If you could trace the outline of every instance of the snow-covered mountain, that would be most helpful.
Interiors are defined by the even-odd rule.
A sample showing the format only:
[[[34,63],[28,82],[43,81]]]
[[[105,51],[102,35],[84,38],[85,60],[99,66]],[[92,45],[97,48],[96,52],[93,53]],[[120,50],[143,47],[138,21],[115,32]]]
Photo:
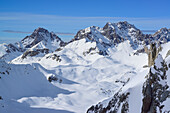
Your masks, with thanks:
[[[94,49],[98,49],[100,55],[107,55],[107,49],[110,47],[118,45],[118,44],[127,40],[131,42],[130,43],[133,49],[137,49],[136,50],[144,46],[144,45],[148,45],[152,42],[157,43],[165,43],[169,41],[170,39],[170,33],[168,29],[167,28],[163,28],[159,30],[154,34],[153,35],[149,34],[144,34],[138,29],[133,25],[128,23],[129,22],[123,21],[125,22],[112,23],[108,22],[103,28],[101,28],[94,26],[89,27],[78,31],[74,38],[70,41],[70,43],[77,40],[84,39],[87,41],[85,42],[96,42],[96,48],[92,48]]]
[[[71,42],[75,40],[79,40],[84,38],[88,41],[96,42],[98,48],[101,48],[101,46],[105,49],[111,46],[112,45],[116,45],[126,40],[129,40],[131,44],[131,45],[135,50],[138,46],[138,45],[142,44],[143,39],[144,41],[145,36],[142,32],[133,25],[132,25],[125,21],[125,22],[112,23],[108,22],[103,28],[95,27],[97,26],[92,26],[82,30],[78,31],[78,32],[74,38]],[[103,52],[102,49],[101,52]]]
[[[44,43],[44,45],[48,47],[49,46],[56,46],[54,47],[58,46],[58,47],[63,45],[64,42],[56,35],[52,32],[50,32],[47,30],[43,28],[39,28],[35,29],[33,33],[29,36],[25,37],[20,43],[15,43],[18,44],[18,47],[25,48],[30,48],[36,45],[37,45],[38,48],[43,48],[41,44]],[[49,48],[52,49],[54,48]]]
[[[6,44],[0,45],[0,48],[1,46],[3,52],[0,53],[1,57],[5,59],[7,61],[9,61],[24,53],[26,55],[22,57],[24,58],[28,55],[32,56],[41,53],[45,54],[56,50],[58,48],[65,45],[65,43],[56,35],[52,32],[50,32],[47,30],[43,28],[36,28],[33,33],[29,36],[27,36],[22,40],[13,44]]]
[[[161,43],[165,43],[170,41],[170,29],[164,28],[162,28],[159,30],[154,34],[153,33],[154,40],[159,41]]]
[[[169,31],[161,29],[153,35],[149,34],[144,34],[133,25],[132,25],[127,22],[109,23],[109,22],[102,28],[93,26],[80,30],[70,42],[65,43],[54,34],[42,28],[38,28],[29,36],[28,36],[21,41],[12,45],[18,49],[16,52],[11,50],[13,54],[8,54],[0,59],[0,112],[5,113],[35,113],[39,112],[44,113],[48,112],[53,113],[82,113],[86,112],[91,113],[99,113],[114,112],[118,113],[122,112],[127,113],[145,113],[154,111],[156,108],[157,112],[163,111],[167,112],[169,111],[170,101],[169,97],[170,93],[169,87],[170,53]],[[161,44],[159,52],[157,50],[157,46],[151,47],[149,43],[157,43]],[[2,44],[2,53],[5,53],[9,45]],[[150,67],[148,63],[148,58],[156,62]],[[9,60],[8,57],[14,57]],[[8,63],[4,62],[11,61]]]
[[[125,21],[125,22],[112,23],[108,22],[103,28],[101,28],[94,26],[89,27],[78,31],[74,38],[68,43],[63,42],[61,39],[52,32],[47,32],[49,31],[43,28],[37,28],[30,36],[26,36],[24,39],[19,42],[14,43],[16,44],[10,44],[6,45],[1,43],[0,47],[2,50],[1,55],[6,61],[10,61],[14,59],[18,56],[20,56],[21,57],[17,59],[21,61],[29,56],[33,58],[35,56],[42,57],[46,54],[50,52],[52,52],[56,50],[61,50],[61,48],[75,41],[83,39],[87,42],[91,42],[92,46],[88,48],[88,50],[83,52],[84,55],[89,54],[94,51],[99,54],[102,55],[108,55],[107,50],[108,52],[108,48],[115,46],[119,45],[118,44],[127,40],[130,41],[131,47],[135,50],[143,51],[145,49],[142,49],[144,45],[149,45],[151,41],[152,42],[161,43],[165,43],[169,41],[170,33],[168,29],[164,28],[161,29],[153,35],[148,34],[144,34],[138,29],[133,25],[132,25]],[[139,50],[139,48],[141,49],[143,50]],[[40,60],[40,58],[37,59]],[[80,48],[82,47],[77,47]]]

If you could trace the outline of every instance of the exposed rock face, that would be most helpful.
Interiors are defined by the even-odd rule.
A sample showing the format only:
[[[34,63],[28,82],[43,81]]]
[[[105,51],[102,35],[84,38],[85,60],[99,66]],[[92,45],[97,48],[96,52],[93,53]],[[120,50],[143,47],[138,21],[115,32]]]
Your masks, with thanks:
[[[81,29],[83,30],[78,31],[73,40],[79,40],[85,38],[87,38],[92,41],[95,41],[95,38],[97,38],[96,35],[97,34],[99,33],[100,35],[100,32],[102,29],[98,27],[94,26],[92,26],[85,29]]]
[[[110,42],[106,44],[111,45],[116,45],[126,40],[129,40],[131,42],[132,46],[137,46],[137,44],[142,44],[141,40],[142,41],[143,41],[145,37],[145,35],[138,29],[133,25],[132,25],[125,21],[125,22],[112,23],[108,22],[103,28],[101,28],[94,26],[78,31],[78,32],[72,41],[77,40],[84,38],[87,38],[92,41],[96,41],[96,40],[95,36],[96,37],[98,38],[103,37],[107,38]]]
[[[166,59],[170,54],[170,51],[169,49],[166,55]]]
[[[14,44],[9,44],[8,47],[9,49],[6,50],[7,53],[11,53],[13,50],[13,52],[20,51],[24,51],[20,48],[18,48],[13,45]]]
[[[158,52],[157,51],[156,44],[152,43],[154,44],[150,44],[150,50],[148,54],[148,66],[152,66],[154,63],[155,58],[156,59]]]
[[[125,22],[112,23],[108,22],[103,28],[95,27],[97,26],[92,26],[82,30],[78,31],[74,38],[68,43],[72,43],[71,42],[85,38],[87,41],[96,42],[97,46],[95,47],[100,51],[99,53],[106,55],[107,55],[107,49],[108,47],[116,45],[126,40],[129,40],[131,45],[133,49],[137,49],[139,45],[148,45],[152,43],[165,43],[169,41],[170,41],[170,30],[163,28],[157,32],[153,35],[149,34],[144,34],[138,29],[133,25],[128,23],[129,22],[123,21]],[[137,54],[141,52],[144,52],[144,49],[142,49],[138,51],[134,54]],[[154,60],[149,63],[149,66],[153,65]],[[99,46],[105,48],[107,48],[105,49],[98,48],[100,47]],[[151,56],[150,59],[152,58]]]
[[[44,53],[45,54],[49,53],[49,49],[38,49],[36,50],[32,50],[34,51],[27,50],[29,51],[24,52],[21,58],[23,59],[27,57],[28,56],[32,56],[30,57],[38,55],[40,53]]]
[[[103,28],[104,32],[102,34],[108,38],[108,39],[112,40],[114,44],[116,44],[120,43],[124,41],[124,38],[118,35],[115,28],[110,24],[112,23],[107,23]]]
[[[95,106],[91,106],[87,111],[87,113],[117,113],[120,108],[121,110],[121,113],[128,113],[129,110],[128,97],[130,93],[128,92],[126,93],[122,93],[118,92],[118,94],[117,92],[109,102],[107,106],[106,104],[104,107],[103,103],[99,103]],[[121,105],[121,108],[120,107]]]
[[[129,23],[125,21],[123,22],[114,23],[110,23],[108,22],[103,28],[104,32],[102,34],[112,41],[114,45],[117,44],[118,44],[124,41],[125,40],[129,40],[134,47],[138,45],[136,44],[141,44],[141,40],[142,42],[145,37],[145,35],[138,29],[133,25],[129,24]]]
[[[51,55],[50,55],[46,57],[46,59],[51,58],[53,59],[51,60],[56,60],[57,62],[61,62],[62,61],[59,55],[55,54]]]
[[[74,41],[82,39],[86,39],[87,42],[92,42],[96,43],[96,47],[95,48],[98,52],[100,55],[107,55],[107,50],[110,46],[111,47],[112,44],[110,40],[104,36],[102,34],[103,31],[102,28],[96,27],[97,26],[93,26],[89,27],[85,29],[78,31],[78,32],[74,38],[75,39],[72,39],[69,43],[73,42]],[[88,53],[90,52],[85,52]],[[91,51],[90,49],[89,51]]]
[[[164,28],[162,28],[159,30],[153,35],[154,39],[155,40],[160,42],[161,43],[165,43],[169,41],[170,41],[170,29]]]
[[[157,49],[156,44],[157,43],[151,43],[150,45],[150,49],[149,49],[146,47],[144,47],[144,51],[148,54],[148,65],[149,67],[153,65],[156,58],[159,52],[160,52],[162,48],[160,45]]]
[[[165,106],[161,104],[165,100],[170,97],[170,91],[168,90],[169,86],[168,86],[166,81],[167,79],[166,70],[167,72],[167,65],[164,61],[161,55],[158,55],[155,61],[154,66],[150,68],[150,73],[149,71],[148,77],[146,81],[143,86],[143,91],[142,91],[144,98],[143,97],[142,113],[152,113],[161,112],[159,113],[165,112],[161,110]]]
[[[60,44],[61,46],[64,42],[56,35],[52,32],[50,32],[47,30],[43,28],[38,28],[34,30],[34,31],[30,36],[26,36],[21,42],[23,46],[23,47],[27,48],[31,48],[32,47],[43,40],[46,41],[50,40],[53,41],[57,39],[59,42],[60,40]]]
[[[92,53],[90,54],[94,54],[91,52],[96,50],[96,48],[91,47],[88,51],[84,52],[83,53],[84,56],[87,56],[85,55]]]
[[[125,21],[125,22],[112,23],[108,22],[103,28],[95,27],[97,26],[92,26],[82,30],[78,31],[74,38],[69,43],[73,42],[74,41],[82,39],[86,39],[87,42],[92,42],[96,43],[96,49],[100,55],[107,55],[107,49],[110,47],[117,45],[122,42],[126,40],[129,40],[132,47],[135,49],[137,48],[139,44],[143,44],[142,43],[145,38],[145,35],[138,29],[133,25],[132,25]]]

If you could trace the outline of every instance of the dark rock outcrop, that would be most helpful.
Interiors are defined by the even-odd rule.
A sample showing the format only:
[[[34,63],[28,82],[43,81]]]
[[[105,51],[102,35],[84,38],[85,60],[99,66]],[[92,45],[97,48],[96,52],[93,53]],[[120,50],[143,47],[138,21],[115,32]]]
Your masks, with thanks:
[[[48,77],[48,81],[50,82],[55,81],[59,81],[57,82],[62,83],[62,79],[60,79],[53,75],[52,75]]]
[[[170,54],[170,50],[168,50],[168,51],[165,58],[167,58]]]
[[[117,113],[120,108],[121,110],[121,113],[128,113],[129,110],[128,97],[130,94],[129,92],[125,93],[118,92],[118,94],[117,92],[109,102],[108,105],[105,106],[104,107],[102,103],[98,103],[97,105],[93,106],[90,107],[87,111],[87,113]],[[121,108],[120,107],[121,105]]]
[[[46,54],[49,53],[49,49],[38,49],[34,50],[28,50],[25,52],[23,54],[21,58],[24,59],[28,56],[32,56],[31,57],[38,55],[40,53]]]
[[[168,90],[169,86],[168,86],[166,81],[167,79],[166,70],[167,72],[167,65],[163,59],[161,55],[158,55],[156,60],[155,61],[154,66],[150,68],[150,73],[149,71],[148,77],[146,81],[143,86],[143,90],[142,92],[144,97],[142,101],[143,101],[142,109],[142,113],[146,113],[151,112],[149,113],[154,113],[158,112],[157,109],[161,113],[163,112],[162,109],[164,106],[164,105],[160,104],[168,98],[170,98],[170,91]]]
[[[166,42],[170,41],[170,29],[164,28],[162,28],[159,30],[154,34],[153,33],[154,40],[159,41],[162,45],[162,43],[166,43]]]
[[[4,100],[3,99],[0,95],[0,100]]]
[[[162,47],[161,46],[157,47],[156,43],[151,43],[150,45],[150,49],[148,49],[145,45],[144,50],[146,54],[147,52],[148,58],[148,65],[149,67],[155,64],[154,63],[154,62],[157,56],[162,49]]]

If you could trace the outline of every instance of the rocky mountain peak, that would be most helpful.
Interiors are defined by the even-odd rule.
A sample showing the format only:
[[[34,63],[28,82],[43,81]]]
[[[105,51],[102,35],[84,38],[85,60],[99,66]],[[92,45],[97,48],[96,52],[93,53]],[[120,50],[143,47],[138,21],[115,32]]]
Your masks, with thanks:
[[[137,29],[134,25],[130,24],[126,21],[122,21],[124,22],[118,22],[117,25],[119,29],[125,29],[132,28],[132,27],[136,29]]]
[[[88,41],[97,43],[96,44],[96,47],[101,49],[98,49],[100,50],[105,51],[108,50],[106,49],[114,45],[116,45],[126,40],[129,40],[131,45],[135,50],[140,43],[141,45],[144,38],[144,34],[138,29],[133,25],[129,24],[128,22],[124,21],[125,22],[121,22],[115,23],[107,22],[105,26],[102,28],[96,26],[92,26],[81,30],[77,32],[77,33],[74,38],[70,41],[70,43],[74,41],[84,39],[88,42]],[[102,52],[105,53],[107,52]],[[102,49],[100,48],[104,48]]]
[[[105,26],[104,25],[103,29],[112,29],[111,24],[110,22],[107,22]]]
[[[35,29],[33,33],[37,33],[41,32],[45,33],[49,33],[49,31],[43,28],[39,27],[36,29]]]
[[[117,28],[121,30],[125,29],[123,30],[131,28],[138,29],[133,25],[131,24],[126,21],[120,21],[122,22],[115,23],[107,22],[105,26],[104,25],[103,29],[109,29],[107,28],[113,29]]]
[[[63,42],[55,33],[51,32],[50,32],[47,30],[43,28],[39,27],[40,28],[35,29],[33,33],[29,36],[26,36],[21,42],[24,47],[24,48],[28,48],[32,47],[42,41],[46,42],[51,41],[57,40]]]
[[[112,44],[117,44],[124,41],[125,40],[129,38],[130,41],[132,37],[134,41],[135,39],[133,38],[139,38],[140,40],[139,35],[142,35],[142,32],[133,25],[129,24],[128,22],[124,21],[125,22],[121,22],[115,23],[107,22],[106,25],[102,28],[94,26],[89,27],[81,30],[77,32],[77,33],[74,39],[72,40],[78,40],[83,38],[87,38],[91,39],[93,36],[93,39],[96,35],[98,39],[100,37],[102,36],[105,37],[111,41],[114,43]]]
[[[38,28],[34,30],[34,31],[31,35],[26,37],[26,38],[30,37],[34,39],[40,39],[41,40],[46,39],[48,38],[45,38],[50,36],[50,32],[47,30],[43,28],[38,27]],[[25,39],[24,37],[23,41]]]
[[[100,27],[92,26],[87,28],[86,28],[79,31],[78,31],[73,40],[78,40],[84,38],[90,38],[90,34],[92,36],[93,34],[94,36],[96,32],[97,33],[98,30],[102,30],[101,29]]]
[[[162,28],[158,31],[163,32],[168,32],[170,30],[166,28]]]
[[[164,28],[162,28],[159,30],[154,34],[153,35],[155,41],[159,41],[161,43],[165,43],[169,41],[170,41],[170,29]]]
[[[160,34],[168,34],[170,31],[170,29],[164,28],[162,28],[156,32],[153,36],[159,35]]]
[[[36,51],[37,54],[39,51],[45,53],[49,53],[47,52],[43,52],[46,51],[53,51],[58,48],[62,46],[65,46],[66,43],[59,38],[54,32],[50,32],[47,30],[43,28],[39,27],[38,28],[34,30],[34,31],[31,35],[27,36],[23,39],[20,41],[13,44],[8,44],[5,48],[4,46],[6,53],[8,53],[9,54],[15,52],[20,52],[20,54],[28,50],[29,49]],[[5,55],[9,56],[8,55],[4,53],[2,56],[3,58],[7,56]],[[14,58],[12,57],[10,58],[8,59],[10,60]]]

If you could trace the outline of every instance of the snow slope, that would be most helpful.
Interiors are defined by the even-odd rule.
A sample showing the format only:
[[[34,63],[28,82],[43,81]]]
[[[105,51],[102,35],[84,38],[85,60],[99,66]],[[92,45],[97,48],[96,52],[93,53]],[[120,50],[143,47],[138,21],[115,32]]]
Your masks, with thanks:
[[[145,46],[148,41],[147,36],[134,26],[126,22],[121,22],[117,23],[108,23],[102,28],[93,26],[79,31],[73,39],[66,45],[58,39],[54,41],[56,36],[52,37],[52,33],[50,33],[44,29],[39,28],[31,35],[22,40],[17,47],[23,47],[27,49],[12,60],[5,60],[11,63],[7,63],[0,59],[0,108],[0,112],[7,113],[35,113],[40,112],[44,113],[48,112],[53,113],[78,113],[91,112],[95,112],[94,108],[107,108],[111,100],[115,107],[111,107],[111,111],[115,109],[119,112],[121,112],[121,107],[125,111],[129,110],[130,113],[139,113],[142,109],[144,95],[142,94],[143,86],[147,79],[146,75],[148,75],[150,68],[146,66],[148,62],[148,57],[146,53],[140,51],[137,55],[133,54],[139,49],[143,48],[143,42]],[[170,44],[169,42],[161,45],[163,49],[160,53],[168,65],[169,60],[169,56],[166,55],[169,50]],[[169,102],[169,98],[163,102],[165,106],[163,109],[164,111],[168,109]],[[167,76],[167,84],[170,84],[169,76]],[[162,33],[168,36],[168,33],[160,32]],[[169,69],[165,74],[169,75]],[[11,57],[11,53],[7,56]]]
[[[39,98],[43,99],[36,102],[40,103],[44,101],[45,102],[44,98],[47,98],[51,100],[55,97],[60,94],[70,94],[74,92],[66,90],[57,87],[53,85],[49,82],[48,81],[46,77],[47,75],[56,74],[52,72],[47,70],[46,70],[41,66],[39,64],[27,65],[19,64],[21,65],[12,64],[8,64],[1,60],[0,63],[0,73],[1,71],[0,78],[1,76],[0,83],[0,93],[2,98],[3,98],[0,102],[0,112],[5,113],[13,113],[40,112],[40,111],[45,112],[49,111],[52,112],[56,112],[56,111],[48,109],[44,109],[44,110],[39,108],[39,110],[37,109],[30,108],[30,104],[37,104],[32,101],[30,99],[29,104],[20,104],[22,100],[26,99],[27,98]],[[62,80],[63,78],[64,83],[74,84],[75,83],[61,77]],[[45,77],[44,72],[46,72],[46,76]]]
[[[29,103],[32,107],[53,108],[51,109],[59,108],[64,110],[73,111],[77,113],[81,113],[86,112],[87,108],[92,105],[108,97],[110,97],[127,82],[129,78],[137,77],[136,76],[137,73],[144,73],[145,76],[149,69],[142,69],[143,66],[147,64],[147,54],[142,54],[135,56],[132,54],[134,50],[131,46],[130,42],[128,41],[121,43],[116,47],[110,48],[108,50],[109,55],[107,56],[99,55],[94,49],[93,54],[88,54],[84,55],[83,52],[88,51],[89,48],[96,46],[96,42],[88,42],[84,39],[80,39],[82,40],[75,41],[65,46],[62,50],[58,51],[48,54],[41,59],[38,63],[48,70],[55,70],[56,74],[63,77],[68,79],[68,80],[76,82],[78,84],[60,84],[54,81],[52,82],[54,85],[63,89],[75,92],[69,95],[65,94],[61,94],[57,97],[51,99],[47,98],[43,98],[46,100],[45,103],[39,103],[36,101],[42,101],[41,97],[33,98],[26,98],[19,100],[22,103]],[[23,63],[31,63],[28,61],[24,60],[24,62],[12,61],[16,64]],[[56,55],[60,56],[61,61],[57,61],[54,57]],[[33,104],[28,101],[33,101]]]
[[[103,101],[98,103],[97,105],[93,106],[90,107],[87,112],[89,113],[108,112],[114,112],[121,113],[123,110],[124,112],[126,111],[130,113],[135,113],[146,112],[144,106],[145,106],[149,107],[149,103],[148,105],[147,102],[149,99],[147,89],[143,89],[148,87],[147,85],[147,81],[151,80],[153,76],[154,78],[158,77],[159,77],[151,86],[153,89],[150,91],[154,91],[150,94],[155,94],[153,97],[150,95],[152,99],[150,99],[154,102],[152,102],[153,105],[150,108],[150,111],[147,112],[154,112],[154,109],[156,109],[156,112],[160,112],[160,108],[162,109],[162,112],[166,112],[170,110],[169,108],[170,104],[170,99],[168,96],[170,91],[169,88],[169,78],[170,72],[169,74],[170,66],[169,68],[170,64],[170,56],[165,57],[164,53],[167,53],[167,48],[169,48],[170,47],[170,43],[168,43],[163,45],[163,49],[157,57],[156,61],[155,59],[155,64],[151,68],[141,68],[134,76],[130,77],[130,80],[122,87],[116,91],[115,92],[114,96]],[[164,60],[167,66],[164,71],[163,68],[164,64],[161,63],[164,62]],[[159,106],[156,105],[158,104],[153,104],[155,101],[156,101],[161,105]],[[159,88],[157,85],[159,85],[165,88],[159,89]],[[161,98],[166,98],[166,99],[162,101],[159,96],[161,96]],[[166,94],[165,92],[167,92],[167,97],[165,96]],[[144,97],[146,97],[146,101],[144,100]],[[163,105],[163,108],[160,107]],[[153,92],[155,91],[159,91],[157,92]],[[154,79],[151,81],[153,82]],[[154,90],[155,87],[156,90]],[[164,56],[163,58],[161,57]],[[164,74],[165,72],[165,76]],[[146,83],[146,87],[145,85]],[[168,84],[168,88],[167,86]]]
[[[0,53],[0,57],[4,55],[5,53],[6,55],[6,51],[5,51],[7,47],[6,48],[7,44],[3,43],[5,44],[0,44],[0,51],[1,49]]]

